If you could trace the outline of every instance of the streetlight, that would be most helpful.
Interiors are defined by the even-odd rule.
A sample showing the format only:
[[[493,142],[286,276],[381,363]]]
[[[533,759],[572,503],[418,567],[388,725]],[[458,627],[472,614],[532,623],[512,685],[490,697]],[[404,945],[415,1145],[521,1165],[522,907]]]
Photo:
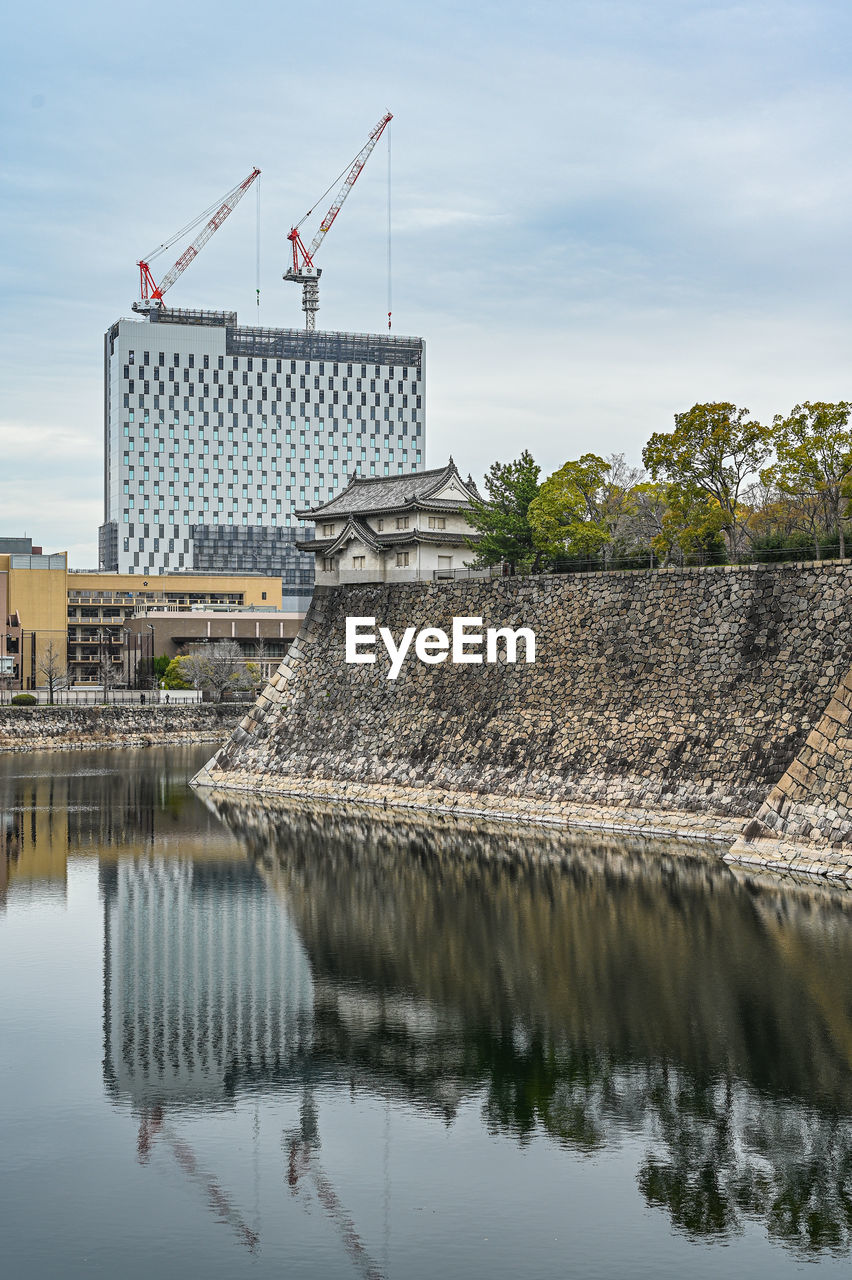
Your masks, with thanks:
[[[126,627],[122,627],[121,632],[124,637],[124,647],[126,651],[126,661],[127,683],[128,689],[138,686],[138,635]],[[133,637],[133,645],[131,650],[131,637]]]
[[[154,646],[155,640],[155,630],[154,625],[150,623],[145,624],[150,633],[150,667],[149,671],[150,687],[153,693],[155,686]]]

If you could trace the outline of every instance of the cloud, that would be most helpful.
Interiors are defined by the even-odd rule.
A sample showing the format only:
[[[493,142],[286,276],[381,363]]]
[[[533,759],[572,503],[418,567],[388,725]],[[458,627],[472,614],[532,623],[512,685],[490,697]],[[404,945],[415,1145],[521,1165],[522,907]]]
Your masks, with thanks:
[[[282,283],[287,230],[356,150],[386,105],[392,110],[393,328],[427,338],[427,446],[433,463],[450,453],[474,472],[527,446],[550,468],[589,446],[638,456],[649,431],[667,428],[673,412],[709,396],[734,399],[764,418],[804,398],[847,398],[850,273],[845,222],[852,189],[846,134],[852,99],[846,64],[852,12],[830,0],[575,0],[571,5],[484,3],[414,7],[369,0],[356,11],[334,0],[323,6],[322,56],[306,62],[281,7],[260,0],[249,23],[233,25],[224,6],[148,4],[146,26],[169,35],[140,49],[135,12],[116,10],[107,25],[93,0],[73,7],[40,0],[10,13],[4,27],[0,105],[4,113],[0,322],[3,519],[57,532],[53,545],[88,543],[91,564],[102,512],[102,334],[133,302],[139,256],[260,164],[262,324],[301,326],[298,293]],[[363,331],[383,328],[387,308],[387,152],[381,143],[322,248],[321,326]],[[170,294],[176,305],[238,309],[243,323],[255,320],[255,196],[251,193]]]
[[[455,208],[422,207],[418,208],[406,208],[394,218],[394,231],[408,233],[421,230],[427,231],[458,227],[504,222],[508,220],[510,215],[504,212],[485,213]]]

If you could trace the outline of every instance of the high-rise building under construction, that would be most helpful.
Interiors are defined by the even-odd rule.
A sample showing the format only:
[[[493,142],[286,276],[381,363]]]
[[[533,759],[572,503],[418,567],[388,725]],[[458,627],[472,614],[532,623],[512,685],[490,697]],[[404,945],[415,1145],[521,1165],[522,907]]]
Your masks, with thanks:
[[[356,475],[384,477],[425,467],[423,340],[398,336],[238,326],[236,313],[171,310],[159,306],[144,319],[121,319],[105,334],[105,516],[100,531],[100,568],[145,575],[168,570],[281,573],[286,608],[311,596],[314,559],[296,550],[297,510],[329,500]]]

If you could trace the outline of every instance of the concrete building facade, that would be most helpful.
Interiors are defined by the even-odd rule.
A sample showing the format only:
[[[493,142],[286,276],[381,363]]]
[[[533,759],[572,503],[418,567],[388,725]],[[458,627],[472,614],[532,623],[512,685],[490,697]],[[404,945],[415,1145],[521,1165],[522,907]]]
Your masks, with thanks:
[[[12,691],[32,688],[43,682],[42,668],[55,657],[55,661],[64,665],[66,652],[66,608],[67,556],[65,552],[45,555],[27,539],[2,539],[0,547],[29,546],[29,550],[0,551],[0,682],[0,689]]]
[[[185,655],[205,645],[227,640],[237,645],[245,662],[252,662],[258,667],[261,679],[265,682],[274,674],[298,634],[304,615],[261,609],[216,606],[208,607],[195,605],[189,610],[152,606],[139,611],[125,623],[129,647],[133,653],[144,650],[150,636],[155,654],[171,659]],[[130,636],[138,637],[138,642],[131,641]]]
[[[422,470],[425,464],[423,342],[417,338],[238,326],[236,313],[161,309],[145,320],[119,319],[105,334],[105,516],[99,539],[100,567],[137,576],[179,570],[280,573],[285,600],[304,610],[313,587],[313,559],[297,548],[298,509],[330,500],[356,474],[381,477]]]
[[[66,552],[45,554],[35,549],[0,554],[0,689],[11,691],[45,687],[49,646],[66,683],[77,686],[102,684],[104,664],[110,668],[114,684],[132,683],[129,667],[139,660],[186,651],[187,645],[227,638],[237,640],[248,655],[280,660],[301,625],[301,611],[282,611],[281,574],[166,574],[143,578],[133,574],[68,570]],[[31,545],[28,540],[5,539],[0,546]]]
[[[204,574],[166,574],[139,579],[138,575],[69,571],[67,583],[67,643],[69,680],[73,685],[103,684],[103,664],[108,661],[115,684],[134,683],[133,668],[155,656],[178,656],[171,637],[199,644],[211,639],[245,636],[252,652],[259,628],[247,618],[266,619],[269,641],[288,639],[297,633],[302,614],[281,615],[281,577]],[[211,636],[202,624],[201,614],[214,611],[219,620]]]

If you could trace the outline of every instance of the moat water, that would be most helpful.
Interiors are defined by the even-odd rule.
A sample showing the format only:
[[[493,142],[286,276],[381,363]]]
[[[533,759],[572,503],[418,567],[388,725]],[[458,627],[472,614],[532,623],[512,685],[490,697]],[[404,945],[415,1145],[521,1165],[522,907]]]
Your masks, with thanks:
[[[437,1277],[786,1277],[817,1267],[848,1276],[852,1257],[852,894],[742,876],[702,848],[405,819],[387,813],[207,800],[186,785],[210,748],[0,756],[0,1269],[13,1280],[47,1277]]]

